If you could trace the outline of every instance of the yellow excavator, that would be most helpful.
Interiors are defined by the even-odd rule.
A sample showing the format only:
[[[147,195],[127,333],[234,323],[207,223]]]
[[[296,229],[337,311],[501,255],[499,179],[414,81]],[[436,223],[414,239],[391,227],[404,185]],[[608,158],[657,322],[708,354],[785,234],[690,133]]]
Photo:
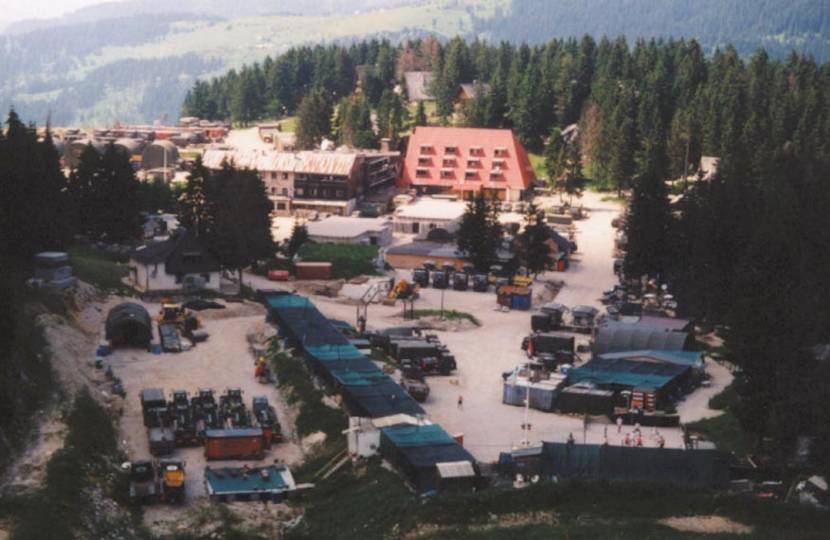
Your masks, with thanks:
[[[403,280],[398,280],[389,291],[388,296],[389,300],[395,300],[399,299],[404,300],[411,300],[417,298],[419,293],[419,287],[417,284]]]

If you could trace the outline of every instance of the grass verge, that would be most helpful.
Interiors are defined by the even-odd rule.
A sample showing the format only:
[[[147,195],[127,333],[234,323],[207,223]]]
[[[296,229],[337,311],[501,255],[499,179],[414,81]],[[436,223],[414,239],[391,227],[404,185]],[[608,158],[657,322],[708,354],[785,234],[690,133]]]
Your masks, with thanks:
[[[449,320],[459,320],[464,319],[469,321],[476,326],[481,326],[481,322],[473,315],[469,313],[452,310],[444,310],[442,315],[441,310],[433,309],[424,309],[420,310],[414,310],[414,318],[437,317],[443,316],[444,319]]]
[[[298,253],[302,261],[327,262],[332,262],[332,279],[349,279],[361,275],[373,275],[377,273],[375,266],[379,248],[375,246],[338,244],[322,244],[311,242],[305,242]]]
[[[127,259],[122,256],[102,252],[84,247],[76,246],[69,249],[70,259],[74,274],[83,281],[91,284],[105,291],[130,292],[129,288],[123,284],[122,279],[128,275]]]
[[[326,435],[325,441],[309,456],[305,459],[304,463],[292,472],[299,481],[310,481],[315,473],[336,455],[345,449],[345,442],[341,431],[347,427],[347,415],[341,410],[330,407],[323,402],[324,393],[315,387],[308,372],[299,358],[292,357],[272,346],[269,355],[270,361],[277,378],[279,388],[285,392],[287,402],[297,408],[296,426],[298,435],[302,438],[320,431]]]
[[[543,483],[520,490],[494,488],[477,493],[442,496],[422,503],[404,488],[398,476],[371,462],[367,467],[336,475],[309,492],[303,525],[288,535],[289,540],[320,538],[358,539],[413,538],[438,539],[468,539],[559,538],[582,539],[608,538],[621,539],[676,539],[699,538],[703,536],[672,530],[658,523],[662,519],[675,516],[720,515],[756,528],[752,538],[822,538],[830,521],[827,512],[775,502],[749,499],[707,490],[686,490],[669,486],[623,483]],[[705,538],[735,538],[731,536],[713,534]]]

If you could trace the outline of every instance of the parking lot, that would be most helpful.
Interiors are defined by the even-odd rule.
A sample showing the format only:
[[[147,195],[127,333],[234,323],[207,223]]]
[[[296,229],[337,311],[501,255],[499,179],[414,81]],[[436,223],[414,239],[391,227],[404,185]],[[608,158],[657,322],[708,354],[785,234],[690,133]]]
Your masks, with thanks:
[[[302,454],[296,440],[291,440],[291,427],[288,414],[274,385],[259,383],[254,377],[254,359],[249,349],[246,337],[251,333],[272,331],[265,321],[265,310],[258,304],[228,304],[227,309],[201,311],[199,315],[205,329],[210,335],[209,339],[184,352],[155,354],[137,349],[117,349],[106,361],[124,384],[127,396],[119,426],[121,444],[132,460],[150,458],[146,428],[143,423],[140,395],[143,388],[162,388],[169,399],[173,390],[184,389],[192,396],[200,388],[212,388],[217,398],[228,388],[235,387],[242,389],[244,400],[249,410],[253,396],[266,396],[277,411],[278,416],[285,426],[288,442],[276,444],[266,455],[264,462],[279,460],[291,464],[302,460]],[[246,462],[205,461],[203,446],[189,448],[178,448],[172,457],[186,461],[189,480],[186,484],[188,500],[205,494],[202,470],[207,465],[217,467],[228,465],[238,467]],[[153,315],[158,312],[159,305],[147,303],[145,307]],[[263,462],[248,462],[253,465]]]

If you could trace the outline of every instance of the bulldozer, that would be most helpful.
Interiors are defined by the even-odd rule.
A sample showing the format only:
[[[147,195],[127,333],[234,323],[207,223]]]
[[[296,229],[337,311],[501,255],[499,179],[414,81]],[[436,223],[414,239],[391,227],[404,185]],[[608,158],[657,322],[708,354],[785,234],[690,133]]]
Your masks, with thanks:
[[[184,335],[189,337],[202,327],[199,318],[181,305],[173,302],[170,298],[162,298],[161,307],[157,320],[159,325],[176,325]]]

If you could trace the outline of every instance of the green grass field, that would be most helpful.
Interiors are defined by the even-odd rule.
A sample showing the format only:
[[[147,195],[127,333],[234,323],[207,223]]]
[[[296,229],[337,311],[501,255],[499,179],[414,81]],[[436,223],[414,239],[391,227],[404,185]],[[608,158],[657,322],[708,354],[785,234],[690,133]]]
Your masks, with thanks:
[[[378,251],[378,246],[331,244],[322,244],[307,242],[300,249],[299,256],[303,261],[316,262],[332,262],[332,279],[348,279],[361,275],[375,275],[376,271],[374,262],[377,257]]]

